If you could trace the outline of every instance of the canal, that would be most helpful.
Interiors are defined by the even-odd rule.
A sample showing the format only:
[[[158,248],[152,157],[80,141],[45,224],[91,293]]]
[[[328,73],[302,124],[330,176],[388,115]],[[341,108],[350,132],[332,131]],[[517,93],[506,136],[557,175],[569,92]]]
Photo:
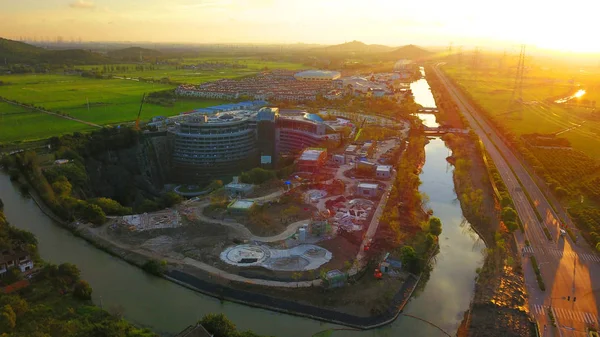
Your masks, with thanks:
[[[0,198],[4,201],[6,218],[15,226],[31,231],[38,237],[40,253],[43,259],[54,263],[71,262],[77,265],[81,270],[83,278],[89,281],[94,290],[93,301],[107,309],[121,307],[127,319],[167,336],[171,336],[209,312],[223,312],[241,329],[250,329],[258,333],[275,336],[304,337],[326,329],[340,327],[304,318],[287,315],[216,300],[187,289],[170,282],[147,274],[123,261],[95,248],[84,240],[75,236],[55,223],[43,214],[32,200],[22,195],[6,174],[0,172]],[[428,205],[443,222],[443,231],[440,237],[440,251],[433,262],[433,268],[422,290],[418,291],[403,312],[429,320],[454,336],[473,293],[476,269],[482,265],[484,245],[463,217],[459,202],[456,198],[452,177],[453,168],[447,164],[446,157],[451,153],[440,138],[432,138],[425,148],[426,161],[420,176],[422,181],[420,191],[430,196]],[[376,330],[354,332],[342,331],[332,336],[418,336],[428,337],[445,336],[440,331],[413,318],[400,316],[394,323]],[[420,103],[418,93],[414,91],[416,102]]]

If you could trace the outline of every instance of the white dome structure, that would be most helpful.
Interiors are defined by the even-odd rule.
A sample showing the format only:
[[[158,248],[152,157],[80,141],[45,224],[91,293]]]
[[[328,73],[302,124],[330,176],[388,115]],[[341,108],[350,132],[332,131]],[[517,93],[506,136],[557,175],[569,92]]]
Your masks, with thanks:
[[[294,76],[297,80],[304,81],[332,81],[340,78],[342,73],[335,71],[313,70],[306,70],[308,71],[303,71],[295,74]]]

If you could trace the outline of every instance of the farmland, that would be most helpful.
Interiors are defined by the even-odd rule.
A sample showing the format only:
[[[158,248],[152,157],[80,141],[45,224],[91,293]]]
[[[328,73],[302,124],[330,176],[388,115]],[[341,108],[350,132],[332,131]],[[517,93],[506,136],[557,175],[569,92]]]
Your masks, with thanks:
[[[78,122],[69,120],[9,104],[4,102],[0,102],[0,143],[18,141],[35,140],[77,131],[86,131],[91,129],[92,127]]]
[[[265,69],[280,69],[297,70],[307,68],[301,64],[285,62],[264,61],[254,58],[200,57],[196,58],[176,59],[168,61],[179,64],[145,64],[142,69],[139,64],[126,64],[110,65],[111,67],[107,72],[104,65],[81,66],[77,69],[96,71],[108,73],[114,76],[126,78],[141,78],[158,80],[164,78],[169,78],[170,82],[197,84],[227,78],[234,78],[253,75]],[[208,63],[219,63],[222,68],[216,67],[213,69],[196,69],[182,68],[188,66]],[[122,70],[116,70],[118,68]]]
[[[532,65],[525,73],[523,84],[523,99],[525,103],[521,113],[509,106],[514,84],[515,69],[501,69],[493,66],[475,71],[468,66],[444,66],[446,73],[452,77],[492,116],[511,131],[518,135],[533,133],[560,133],[560,137],[568,139],[574,148],[583,152],[595,159],[600,159],[600,115],[593,110],[593,105],[600,97],[600,72],[596,69],[587,71],[549,68]],[[549,103],[547,102],[573,94],[579,89],[585,89],[587,93],[568,106]]]
[[[174,88],[170,85],[114,79],[93,79],[77,76],[55,75],[39,75],[0,76],[0,80],[7,84],[0,86],[0,96],[8,99],[30,104],[54,111],[62,112],[79,119],[103,125],[135,120],[140,104],[143,93]],[[141,118],[148,119],[153,116],[160,115],[171,116],[194,107],[200,107],[223,103],[220,101],[183,101],[176,102],[173,106],[167,107],[149,104],[144,107]]]
[[[143,94],[176,88],[174,83],[199,83],[226,78],[234,78],[253,75],[264,69],[301,69],[302,65],[293,63],[266,61],[253,58],[202,57],[202,58],[171,60],[179,64],[131,64],[109,65],[116,69],[105,72],[113,76],[122,78],[103,79],[84,77],[78,75],[48,74],[0,75],[0,97],[68,115],[81,120],[101,125],[115,124],[135,121]],[[38,139],[64,133],[89,130],[89,126],[72,121],[22,108],[16,108],[7,104],[1,104],[0,109],[2,116],[0,123],[0,142],[7,142]],[[140,119],[147,120],[155,116],[171,116],[194,109],[226,103],[220,100],[178,99],[170,105],[159,105],[145,102]],[[79,69],[102,72],[107,69],[103,64],[91,66],[80,66]],[[209,69],[183,69],[184,65],[210,64]],[[157,83],[159,79],[168,77],[170,84]],[[133,80],[138,77],[157,80],[155,82]]]

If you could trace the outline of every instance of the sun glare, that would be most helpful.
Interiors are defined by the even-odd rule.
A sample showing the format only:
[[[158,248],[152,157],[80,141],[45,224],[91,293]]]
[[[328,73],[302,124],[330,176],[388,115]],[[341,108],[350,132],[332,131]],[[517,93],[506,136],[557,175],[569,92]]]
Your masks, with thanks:
[[[582,89],[578,90],[573,96],[575,98],[581,98],[584,94],[585,96],[586,91]]]

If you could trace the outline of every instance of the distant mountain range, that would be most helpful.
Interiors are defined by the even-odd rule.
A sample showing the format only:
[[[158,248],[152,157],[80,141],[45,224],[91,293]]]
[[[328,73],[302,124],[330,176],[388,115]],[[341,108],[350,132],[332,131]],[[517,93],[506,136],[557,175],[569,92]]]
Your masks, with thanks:
[[[338,53],[341,52],[345,52],[352,53],[350,52],[365,53],[378,53],[391,51],[395,48],[389,46],[374,44],[369,45],[359,41],[353,41],[341,44],[329,46],[324,47],[314,48],[309,51],[314,52],[334,52]]]
[[[416,60],[425,58],[433,55],[435,53],[422,48],[415,45],[410,44],[405,46],[400,47],[388,53],[389,57],[395,59],[403,59]]]
[[[21,42],[0,38],[0,63],[24,63],[37,64],[41,63],[56,64],[99,64],[107,61],[106,57],[94,52],[78,49],[56,50],[49,50],[39,47],[34,46]]]
[[[157,58],[173,57],[178,54],[172,51],[162,51],[139,47],[132,47],[110,50],[106,54],[82,49],[48,49],[31,45],[26,43],[0,38],[0,64],[38,64],[46,63],[53,65],[70,65],[101,64],[119,62],[136,62],[142,59],[147,60]],[[352,41],[342,44],[316,47],[312,45],[302,51],[298,50],[299,53],[334,57],[341,58],[363,55],[373,59],[388,60],[407,59],[416,60],[426,58],[435,53],[414,45],[408,45],[400,47],[394,47],[376,44],[368,44],[358,41]]]
[[[429,57],[435,53],[432,52],[412,44],[400,47],[394,47],[376,44],[368,44],[358,41],[352,41],[347,43],[310,49],[310,52],[317,54],[370,54],[385,59],[406,59],[415,60]]]

